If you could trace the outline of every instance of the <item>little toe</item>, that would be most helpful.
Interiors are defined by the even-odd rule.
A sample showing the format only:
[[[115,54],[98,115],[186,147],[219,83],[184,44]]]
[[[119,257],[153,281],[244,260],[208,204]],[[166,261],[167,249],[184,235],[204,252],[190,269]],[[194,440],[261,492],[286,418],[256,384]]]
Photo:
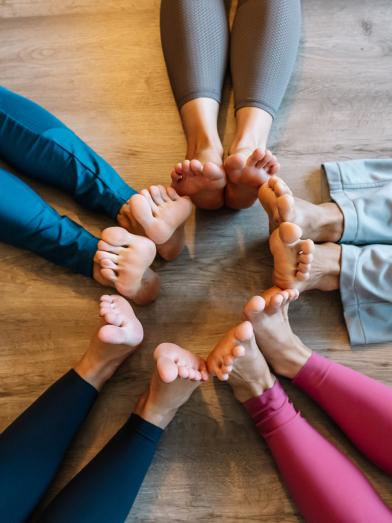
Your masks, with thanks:
[[[298,299],[299,295],[299,293],[298,289],[287,289],[287,291],[289,294],[288,304]]]

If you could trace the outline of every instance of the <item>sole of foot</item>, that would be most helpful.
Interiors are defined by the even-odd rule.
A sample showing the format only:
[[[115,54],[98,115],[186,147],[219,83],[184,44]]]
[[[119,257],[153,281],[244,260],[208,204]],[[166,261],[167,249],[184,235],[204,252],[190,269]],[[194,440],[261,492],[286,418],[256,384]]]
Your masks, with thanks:
[[[135,409],[136,413],[147,421],[164,429],[174,417],[179,407],[186,403],[195,389],[209,379],[205,361],[198,356],[172,343],[162,343],[154,350],[154,357],[156,365],[148,390],[140,399]]]
[[[284,222],[277,228],[272,233],[269,240],[270,249],[274,259],[273,281],[276,286],[282,289],[295,288],[300,292],[305,290],[306,283],[310,278],[311,265],[313,260],[314,244],[312,240],[301,240],[302,232],[301,228],[294,224],[288,222]]]
[[[329,202],[317,205],[302,199],[294,197],[289,187],[282,179],[277,176],[271,176],[259,189],[258,196],[261,204],[267,213],[269,218],[270,233],[274,230],[283,222],[290,222],[300,226],[305,236],[310,239],[317,242],[336,242],[340,239],[343,232],[343,215],[336,204]]]
[[[305,364],[312,353],[293,332],[289,323],[288,312],[289,304],[297,299],[300,293],[295,289],[282,290],[274,286],[261,294],[262,295],[251,298],[244,308],[243,315],[252,325],[256,340],[265,358],[277,374],[293,379],[299,371]]]
[[[267,180],[269,175],[274,175],[279,171],[280,167],[276,157],[269,150],[265,151],[261,148],[257,148],[253,151],[243,150],[230,154],[224,162],[224,166],[228,181],[225,193],[225,202],[227,206],[236,209],[241,209],[249,207],[256,201],[259,188]]]
[[[148,189],[143,189],[140,194],[134,195],[129,202],[129,208],[132,215],[137,222],[142,228],[146,236],[156,244],[158,252],[162,257],[168,261],[174,260],[183,250],[185,242],[185,223],[191,214],[193,207],[190,198],[186,196],[179,196],[175,189],[161,185],[157,186],[152,186]]]
[[[143,328],[140,322],[135,315],[131,306],[124,297],[116,295],[103,295],[100,300],[100,315],[103,324],[97,331],[91,341],[87,351],[78,364],[74,368],[83,378],[99,390],[103,385],[114,373],[124,360],[132,354],[141,343],[143,339]]]
[[[189,196],[197,208],[201,209],[214,210],[221,208],[224,204],[224,188],[226,185],[226,177],[223,165],[210,161],[203,162],[198,159],[194,159],[190,160],[186,159],[176,165],[171,174],[172,186],[180,196]]]
[[[110,227],[103,231],[98,245],[98,249],[95,255],[93,273],[94,279],[103,285],[115,287],[120,294],[132,300],[137,304],[142,305],[152,302],[159,295],[160,284],[158,275],[149,268],[156,256],[156,248],[154,243],[148,238],[132,234],[120,227]]]
[[[228,381],[232,387],[236,399],[242,403],[253,397],[261,395],[264,391],[273,386],[274,378],[271,374],[267,364],[256,343],[252,325],[249,321],[246,321],[230,330],[216,346],[209,355],[207,359],[207,366],[210,373],[222,381]]]

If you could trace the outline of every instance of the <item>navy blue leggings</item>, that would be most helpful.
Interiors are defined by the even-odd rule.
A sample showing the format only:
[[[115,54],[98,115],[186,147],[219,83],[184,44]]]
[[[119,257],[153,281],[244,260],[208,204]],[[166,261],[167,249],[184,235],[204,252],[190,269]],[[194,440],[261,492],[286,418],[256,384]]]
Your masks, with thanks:
[[[0,158],[27,177],[48,183],[73,196],[76,201],[89,209],[107,214],[114,219],[120,208],[136,191],[128,186],[111,166],[61,122],[37,104],[0,86]],[[0,241],[30,250],[59,265],[67,267],[76,272],[91,276],[98,239],[83,228],[65,216],[61,216],[27,185],[5,169],[0,168]]]
[[[0,435],[0,520],[5,523],[25,522],[41,499],[57,471],[65,453],[97,397],[97,391],[72,369],[47,390]],[[153,458],[157,444],[163,431],[133,413],[128,421],[87,466],[81,470],[47,507],[39,520],[46,523],[121,523],[125,520]]]

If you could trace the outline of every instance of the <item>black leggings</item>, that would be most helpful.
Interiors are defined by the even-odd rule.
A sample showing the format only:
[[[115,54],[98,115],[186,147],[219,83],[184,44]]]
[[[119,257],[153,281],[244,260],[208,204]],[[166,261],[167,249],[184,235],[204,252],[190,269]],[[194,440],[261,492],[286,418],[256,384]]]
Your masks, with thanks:
[[[87,415],[97,396],[97,391],[72,369],[45,392],[0,435],[0,520],[5,523],[17,523],[26,521],[43,496],[60,465],[66,451]],[[47,507],[40,521],[47,523],[122,523],[126,518],[139,490],[154,455],[157,444],[163,431],[133,413],[127,422],[87,466],[78,473]]]
[[[235,99],[235,110],[245,107],[257,107],[263,109],[274,117],[280,105],[292,73],[297,53],[300,34],[301,16],[300,0],[239,0],[238,7],[231,33],[230,54],[230,63]],[[224,0],[161,0],[161,39],[168,72],[178,107],[195,98],[208,97],[220,102],[223,83],[226,70],[229,47],[229,29]]]

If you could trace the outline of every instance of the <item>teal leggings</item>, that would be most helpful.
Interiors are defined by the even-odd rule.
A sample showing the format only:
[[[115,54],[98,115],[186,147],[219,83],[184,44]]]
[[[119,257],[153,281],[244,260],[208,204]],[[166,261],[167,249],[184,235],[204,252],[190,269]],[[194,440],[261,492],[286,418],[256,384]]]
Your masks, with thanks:
[[[73,196],[77,202],[91,210],[104,213],[115,219],[120,208],[136,191],[127,185],[110,165],[61,122],[37,104],[0,86],[0,158],[17,171],[30,178],[48,183]],[[76,223],[65,216],[61,216],[25,183],[4,168],[0,168],[0,241],[32,251],[55,263],[87,276],[91,276],[98,239]]]

